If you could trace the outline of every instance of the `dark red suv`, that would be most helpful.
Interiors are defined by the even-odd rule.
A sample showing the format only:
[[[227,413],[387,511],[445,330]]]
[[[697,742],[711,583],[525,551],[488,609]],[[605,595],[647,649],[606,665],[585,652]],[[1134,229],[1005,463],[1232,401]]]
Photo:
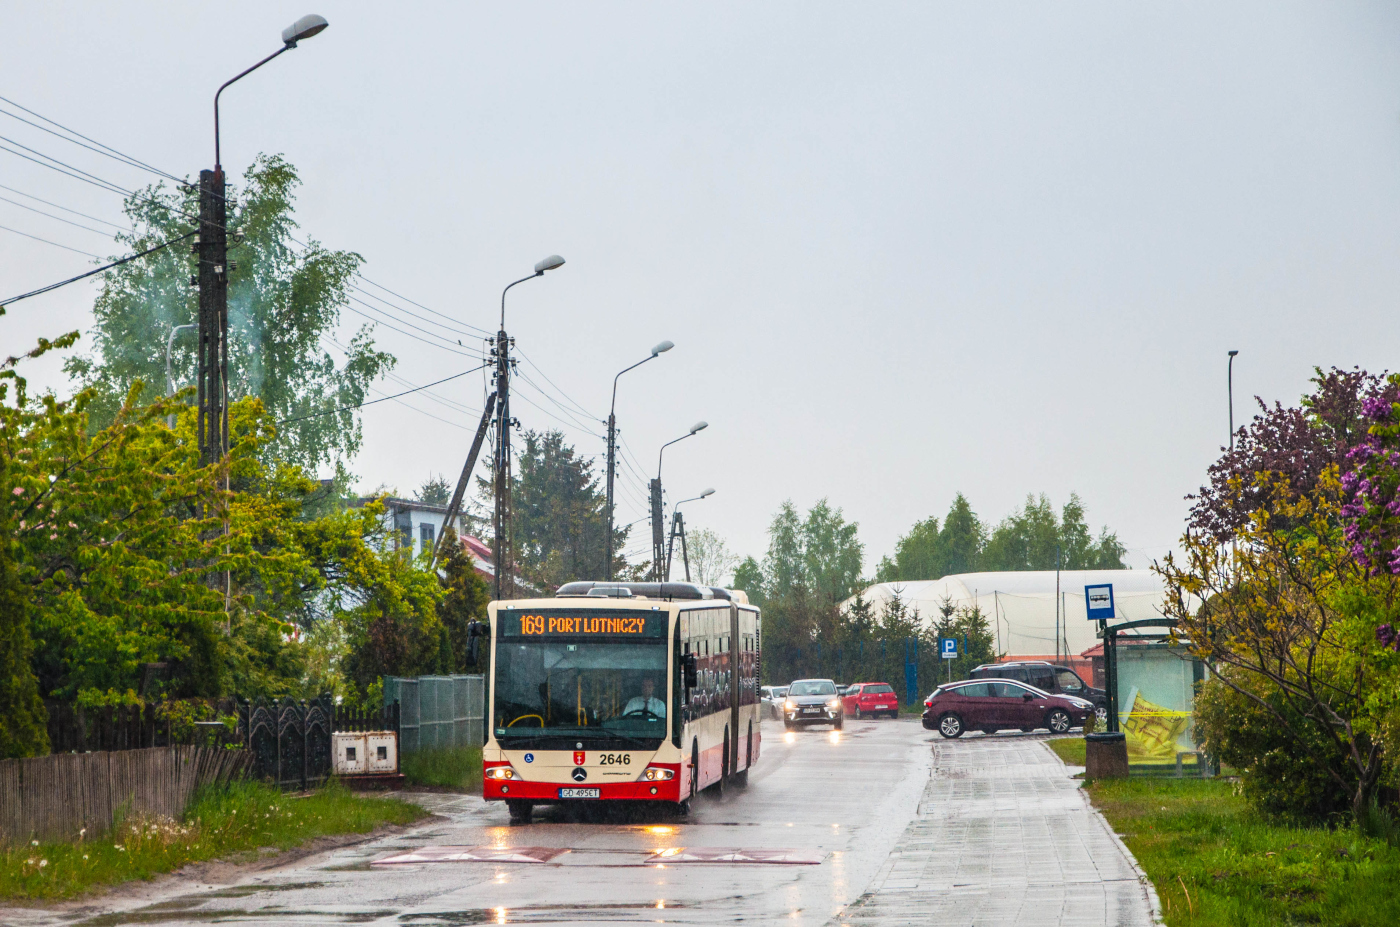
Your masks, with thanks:
[[[1094,703],[1076,697],[1053,695],[1031,686],[1008,680],[984,681],[973,680],[940,686],[925,702],[923,725],[928,730],[938,730],[944,738],[958,738],[967,730],[980,730],[989,734],[1005,729],[1016,729],[1027,732],[1040,728],[1047,728],[1053,733],[1065,733],[1094,713]]]

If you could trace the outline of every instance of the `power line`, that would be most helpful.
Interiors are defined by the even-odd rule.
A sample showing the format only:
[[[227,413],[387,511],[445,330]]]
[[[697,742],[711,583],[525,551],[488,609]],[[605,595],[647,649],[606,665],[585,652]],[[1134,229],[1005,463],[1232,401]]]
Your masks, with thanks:
[[[582,414],[595,421],[601,421],[602,417],[594,414],[576,401],[553,381],[539,366],[522,351],[517,351],[545,380]]]
[[[532,400],[524,393],[522,392],[517,394],[519,398],[555,421],[568,427],[572,428],[577,427],[555,415],[547,409],[541,406]]]
[[[424,395],[455,411],[476,416],[481,415],[481,410],[472,408],[424,389]],[[393,373],[386,371],[382,375],[405,386],[416,387],[416,384]],[[349,348],[329,336],[322,336],[329,342],[349,358]]]
[[[100,260],[100,256],[96,254],[72,247],[2,225],[0,225],[0,229],[60,248],[91,257]]]
[[[411,317],[455,334],[459,334],[475,340],[481,336],[477,333],[461,328],[457,328],[433,320],[417,314],[395,303],[376,295],[350,281],[349,287],[357,292],[390,308],[398,313],[402,313]]]
[[[605,440],[604,436],[592,431],[588,425],[578,421],[572,410],[556,400],[523,372],[518,372],[517,375],[521,381],[535,390],[543,397],[555,405],[572,422],[573,426],[595,437]]]
[[[111,232],[97,229],[57,216],[35,207],[29,206],[6,197],[0,197],[0,201],[6,202],[21,208],[67,224],[82,229],[108,237],[113,237]]]
[[[139,200],[182,216],[195,222],[201,221],[198,216],[124,188],[116,184],[75,168],[71,168],[76,174],[62,168],[70,166],[40,152],[34,152],[64,167],[58,167],[12,149],[0,144],[0,150],[23,158],[41,166],[77,180],[93,185],[103,190]],[[16,142],[11,142],[29,151],[36,151]],[[4,136],[0,136],[5,141],[12,141]]]
[[[11,187],[0,184],[0,188],[19,195],[90,220],[114,227],[122,231],[131,232],[134,231],[128,227],[124,226],[74,210]]]
[[[429,388],[461,377],[478,370],[487,365],[483,364],[422,386],[413,388],[396,394],[383,396],[377,399],[367,401],[357,404],[280,420],[274,424],[281,425],[341,412],[354,410],[385,401],[394,400],[402,396],[421,391]]]
[[[483,355],[471,353],[465,350],[457,350],[459,346],[451,347],[433,342],[419,336],[395,327],[380,319],[366,314],[356,309],[352,306],[346,305],[347,310],[366,319],[375,324],[382,325],[411,339],[448,352],[481,360]],[[354,297],[347,297],[355,302],[359,303],[369,309],[374,310],[373,307]],[[380,315],[388,315],[381,312]]]
[[[399,294],[368,278],[361,274],[356,274],[367,283],[419,308],[450,321],[459,321],[436,311]],[[469,328],[474,329],[482,335],[490,336],[494,334],[488,330],[467,322],[458,322]]]
[[[63,140],[130,166],[145,170],[184,185],[192,187],[187,181],[119,152],[63,126],[1,95],[0,100],[6,103],[62,129],[66,132],[100,147],[94,147],[76,139],[68,137],[2,109],[0,113],[52,135]]]
[[[0,301],[0,305],[10,305],[16,302],[51,291],[113,268],[130,262],[185,240],[193,236],[196,232],[189,233],[146,250],[126,257],[84,273],[17,296],[6,300]]]
[[[132,191],[127,190],[112,182],[105,180],[58,159],[16,141],[4,135],[0,135],[0,139],[18,147],[76,173],[75,179],[81,179],[86,178],[91,182],[102,185],[127,195],[131,195]],[[10,151],[15,155],[19,152]]]

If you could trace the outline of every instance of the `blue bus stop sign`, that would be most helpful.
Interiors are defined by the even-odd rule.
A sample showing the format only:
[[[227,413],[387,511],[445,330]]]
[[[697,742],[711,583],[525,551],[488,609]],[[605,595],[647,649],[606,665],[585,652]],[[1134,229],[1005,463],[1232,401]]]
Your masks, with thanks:
[[[1100,585],[1086,585],[1085,592],[1087,619],[1093,621],[1106,621],[1115,617],[1113,590],[1112,584],[1102,584]]]
[[[956,659],[958,656],[958,642],[956,638],[940,638],[940,657],[943,659]]]

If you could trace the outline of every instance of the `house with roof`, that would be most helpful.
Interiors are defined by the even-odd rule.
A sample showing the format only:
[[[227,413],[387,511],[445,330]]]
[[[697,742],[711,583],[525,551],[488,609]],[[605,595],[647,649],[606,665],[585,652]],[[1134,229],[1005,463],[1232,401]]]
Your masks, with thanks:
[[[410,499],[385,496],[382,500],[385,508],[384,520],[388,542],[393,550],[403,551],[410,556],[418,556],[431,551],[442,530],[448,507]],[[453,519],[452,525],[465,551],[472,560],[475,570],[489,581],[494,581],[495,573],[493,552],[490,545],[469,534],[465,517],[460,511]],[[362,497],[356,503],[361,506],[376,501],[381,497]]]

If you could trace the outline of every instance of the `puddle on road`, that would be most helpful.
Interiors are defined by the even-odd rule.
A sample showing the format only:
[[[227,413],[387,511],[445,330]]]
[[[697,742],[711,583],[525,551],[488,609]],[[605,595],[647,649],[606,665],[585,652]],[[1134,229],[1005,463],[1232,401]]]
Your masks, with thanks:
[[[398,919],[403,923],[433,924],[448,927],[467,927],[471,925],[525,923],[536,924],[590,922],[588,921],[654,923],[660,911],[691,907],[685,903],[659,901],[645,904],[543,905],[473,909],[455,911],[405,914]]]
[[[281,920],[294,917],[316,917],[322,922],[335,921],[348,924],[369,922],[398,915],[400,911],[390,910],[352,912],[328,912],[321,910],[305,910],[282,908],[245,909],[157,910],[148,908],[135,911],[107,914],[75,922],[73,927],[123,927],[127,925],[158,924],[175,921],[197,922],[202,921],[214,922],[227,919],[275,918]]]

